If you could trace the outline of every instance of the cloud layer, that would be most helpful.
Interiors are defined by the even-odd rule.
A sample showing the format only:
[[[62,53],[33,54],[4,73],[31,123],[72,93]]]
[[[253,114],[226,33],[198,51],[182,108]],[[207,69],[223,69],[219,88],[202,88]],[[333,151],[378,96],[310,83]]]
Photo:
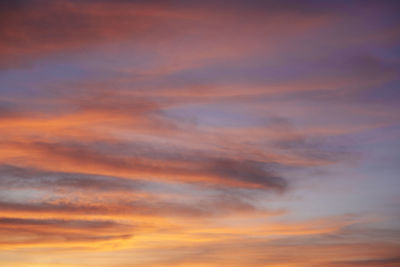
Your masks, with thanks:
[[[396,1],[227,1],[190,1],[21,0],[0,2],[0,248],[0,265],[11,266],[275,266],[397,266],[400,243],[398,216],[398,140],[400,59],[398,55],[399,35],[399,6]]]

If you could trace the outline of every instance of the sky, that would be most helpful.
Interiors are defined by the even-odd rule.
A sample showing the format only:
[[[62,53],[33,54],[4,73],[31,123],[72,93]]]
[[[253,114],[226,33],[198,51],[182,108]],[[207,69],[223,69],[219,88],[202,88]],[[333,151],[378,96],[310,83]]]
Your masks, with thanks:
[[[185,0],[146,1],[134,0],[1,0],[0,5],[0,266],[20,267],[313,267],[400,266],[400,1],[380,0],[337,0],[333,1],[293,0]]]

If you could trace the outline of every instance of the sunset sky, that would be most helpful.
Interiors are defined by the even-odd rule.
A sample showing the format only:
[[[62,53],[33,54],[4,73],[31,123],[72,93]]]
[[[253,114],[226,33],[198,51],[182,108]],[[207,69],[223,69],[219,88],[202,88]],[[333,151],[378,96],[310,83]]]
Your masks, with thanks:
[[[0,267],[316,267],[400,266],[400,1],[380,0],[163,0],[0,0]]]

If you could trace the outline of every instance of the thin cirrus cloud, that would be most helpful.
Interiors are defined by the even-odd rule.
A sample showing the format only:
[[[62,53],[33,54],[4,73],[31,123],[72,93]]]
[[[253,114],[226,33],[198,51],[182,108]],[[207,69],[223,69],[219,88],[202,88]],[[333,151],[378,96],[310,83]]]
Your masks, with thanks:
[[[0,3],[0,248],[0,264],[7,266],[238,266],[398,266],[399,236],[396,189],[398,168],[392,162],[399,158],[397,151],[398,111],[398,4],[394,1],[229,1],[115,1],[93,0],[75,1],[19,0]]]
[[[129,225],[120,224],[110,221],[98,221],[68,220],[46,219],[33,219],[11,218],[0,218],[0,222],[2,235],[2,239],[0,242],[0,246],[5,247],[11,247],[21,245],[53,244],[69,242],[74,242],[78,243],[94,241],[105,241],[115,239],[125,239],[130,237],[131,230]],[[123,234],[125,232],[128,234]]]

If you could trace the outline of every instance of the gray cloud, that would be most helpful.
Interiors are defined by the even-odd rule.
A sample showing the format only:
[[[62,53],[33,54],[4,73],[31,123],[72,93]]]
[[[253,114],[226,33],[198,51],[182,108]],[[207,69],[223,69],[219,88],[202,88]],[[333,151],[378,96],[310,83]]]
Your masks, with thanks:
[[[116,191],[129,191],[138,190],[142,187],[143,183],[136,181],[116,177],[78,173],[55,172],[40,170],[35,168],[12,166],[14,165],[0,165],[0,186],[6,188],[45,188],[49,189],[64,188],[70,188],[76,190]]]
[[[213,156],[211,151],[198,154],[189,150],[184,150],[182,154],[179,150],[166,152],[159,148],[154,150],[139,152],[128,144],[125,153],[121,155],[111,155],[113,149],[107,149],[108,153],[102,152],[98,150],[99,142],[91,144],[73,143],[59,142],[61,143],[37,142],[33,142],[28,144],[23,144],[15,143],[16,146],[20,146],[27,150],[31,150],[61,161],[66,161],[78,166],[84,165],[89,166],[100,166],[111,171],[119,170],[134,174],[136,172],[147,173],[154,177],[158,177],[162,180],[165,175],[172,176],[176,176],[178,180],[183,180],[187,182],[196,181],[194,178],[200,175],[209,175],[216,178],[209,182],[226,184],[228,186],[235,186],[228,181],[238,181],[252,185],[258,185],[267,189],[274,189],[280,191],[284,190],[287,185],[287,181],[283,178],[265,168],[266,163],[233,159],[225,157],[217,157]],[[185,163],[180,167],[167,164],[172,163]],[[160,155],[163,155],[163,162],[159,163]],[[181,155],[178,161],[176,154]],[[161,154],[157,154],[160,149]]]

